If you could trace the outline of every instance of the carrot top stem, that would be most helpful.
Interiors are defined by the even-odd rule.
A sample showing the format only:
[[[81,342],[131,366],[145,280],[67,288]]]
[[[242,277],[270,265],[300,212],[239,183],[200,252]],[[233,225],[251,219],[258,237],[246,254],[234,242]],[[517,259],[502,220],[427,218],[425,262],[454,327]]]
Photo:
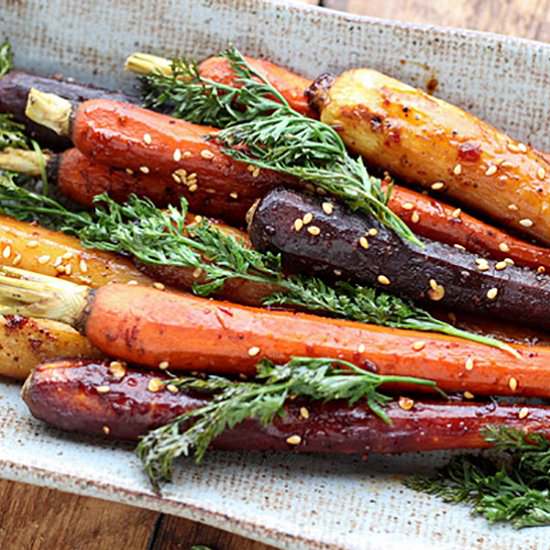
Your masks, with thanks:
[[[25,113],[28,118],[33,121],[49,128],[58,134],[64,136],[68,136],[70,132],[70,118],[73,110],[71,102],[56,95],[42,92],[32,87],[29,93]]]

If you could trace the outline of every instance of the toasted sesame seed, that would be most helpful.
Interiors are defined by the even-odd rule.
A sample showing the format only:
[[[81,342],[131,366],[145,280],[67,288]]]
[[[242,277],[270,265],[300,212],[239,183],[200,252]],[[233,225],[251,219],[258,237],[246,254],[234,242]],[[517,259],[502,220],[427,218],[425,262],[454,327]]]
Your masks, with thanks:
[[[22,256],[20,253],[16,253],[16,254],[13,259],[12,264],[13,265],[15,266],[19,264],[22,258]]]
[[[498,293],[498,289],[494,287],[488,290],[486,295],[489,300],[493,300],[497,297]]]
[[[127,285],[130,286],[136,286],[138,285],[138,281],[134,280],[131,280],[127,282]]]
[[[499,271],[507,268],[509,264],[505,261],[500,261],[495,264],[495,269]]]
[[[325,214],[330,215],[333,213],[334,209],[334,207],[332,203],[330,202],[323,202],[322,204],[322,208],[325,213]]]
[[[529,414],[529,409],[526,407],[522,407],[518,412],[518,417],[519,419],[523,419],[527,417]]]
[[[298,435],[292,435],[286,439],[286,442],[291,445],[299,445],[301,442],[301,437]]]
[[[96,386],[96,389],[97,393],[101,394],[105,394],[110,392],[111,388],[109,386],[105,385],[99,385],[101,386]]]
[[[537,176],[540,180],[544,180],[546,175],[546,172],[544,168],[542,167],[540,167],[537,172]]]
[[[150,170],[147,166],[140,166],[139,169],[142,173],[147,174],[151,171]]]
[[[477,269],[480,271],[486,271],[490,268],[489,264],[487,260],[483,258],[479,258],[475,260],[475,261],[477,265]]]
[[[104,425],[102,428],[102,430],[105,435],[109,435],[111,431],[109,427],[110,426]]]
[[[238,193],[236,192],[232,192],[229,194],[230,198],[234,199],[238,199]]]
[[[174,172],[173,174],[172,172],[172,177],[176,183],[182,183],[182,181],[178,175]]]
[[[512,391],[516,391],[516,390],[518,386],[518,382],[516,378],[512,377],[511,377],[508,383],[509,387]]]
[[[519,210],[518,206],[516,204],[512,203],[508,205],[508,209],[512,211],[516,211]]]
[[[65,267],[65,273],[66,275],[70,275],[72,272],[72,266],[70,264],[66,264]]]
[[[143,137],[143,141],[147,144],[150,145],[152,142],[152,138],[150,134],[149,133],[145,133]]]
[[[369,248],[369,244],[367,238],[363,236],[359,238],[359,243],[362,248],[367,249]]]
[[[197,181],[198,177],[196,173],[195,172],[191,172],[187,177],[188,182],[193,183]]]
[[[209,150],[206,149],[201,151],[201,157],[207,160],[210,160],[214,158],[216,156]]]
[[[10,245],[6,245],[3,250],[2,253],[3,258],[9,258],[11,255],[11,247]]]
[[[305,407],[301,407],[300,410],[300,416],[305,419],[308,419],[310,416],[309,410]]]
[[[416,211],[414,211],[411,216],[411,221],[414,223],[418,223],[420,220],[420,216],[418,212]]]
[[[472,357],[468,357],[465,363],[465,369],[468,370],[473,370],[474,366],[474,360]]]
[[[432,278],[429,282],[431,288],[428,291],[428,297],[433,301],[439,301],[443,299],[445,295],[445,290],[444,286],[439,284]]]
[[[202,273],[202,268],[199,267],[195,269],[192,274],[193,278],[197,278],[201,277]]]
[[[307,229],[308,233],[309,233],[314,236],[315,236],[319,235],[321,231],[319,227],[315,226],[309,226]]]
[[[302,219],[298,218],[294,221],[294,228],[296,232],[300,231],[303,227],[304,224],[303,223]]]
[[[193,184],[189,186],[189,190],[192,194],[194,192],[198,189],[198,185],[197,184]]]
[[[453,173],[458,176],[462,173],[462,168],[461,164],[456,164],[453,169]]]
[[[162,370],[164,370],[168,369],[170,365],[168,361],[162,361],[158,364],[158,368]]]
[[[465,391],[463,394],[464,398],[467,399],[474,399],[474,394],[469,391]]]
[[[529,228],[533,226],[534,224],[534,223],[531,219],[527,218],[522,218],[524,219],[519,220],[519,224],[523,226],[524,227]]]
[[[463,245],[456,243],[452,246],[455,246],[453,247],[459,250],[463,250],[462,251],[466,250],[466,249]]]
[[[390,279],[387,276],[383,275],[379,275],[377,278],[378,283],[384,285],[390,285],[391,283]]]
[[[515,265],[515,263],[513,259],[507,257],[503,260],[509,265]]]
[[[398,403],[400,408],[407,411],[411,410],[414,406],[414,400],[408,397],[402,397],[399,397]]]
[[[452,213],[452,217],[455,218],[460,218],[462,211],[460,208],[456,208]]]
[[[251,357],[257,356],[260,352],[261,351],[259,347],[257,346],[253,346],[248,349],[248,355]]]
[[[118,361],[111,361],[109,365],[109,371],[113,377],[118,380],[123,379],[126,373],[126,370],[122,362]]]
[[[126,168],[125,171],[128,175],[133,175],[134,173],[134,171],[130,168]]]
[[[252,176],[255,178],[259,176],[260,174],[260,168],[256,166],[252,172]]]
[[[497,166],[493,164],[488,167],[485,173],[486,176],[490,176],[495,174],[497,171]]]
[[[414,204],[410,202],[404,202],[402,206],[403,209],[409,211],[407,210],[412,210],[414,208]]]
[[[47,263],[50,259],[50,256],[48,255],[42,255],[37,258],[38,263],[42,265]]]
[[[536,271],[538,272],[536,273],[542,274],[546,272],[546,268],[543,266],[538,266]]]
[[[310,223],[313,219],[313,214],[311,213],[306,213],[303,217],[303,224],[306,225]]]
[[[27,240],[26,246],[30,248],[36,248],[39,244],[40,243],[36,240],[29,240],[28,242]]]
[[[519,151],[524,153],[527,152],[528,149],[526,145],[522,143],[519,143],[518,146],[517,145]]]
[[[159,290],[165,290],[165,288],[166,288],[164,284],[160,282],[153,282],[152,286],[156,289]]]
[[[196,215],[194,218],[194,222],[197,223],[201,223],[203,220],[203,216],[199,215]]]
[[[83,259],[81,259],[79,263],[79,268],[82,273],[86,273],[88,271],[88,267],[87,262]]]
[[[174,384],[168,384],[167,383],[166,388],[170,393],[178,393],[179,390],[178,389]]]
[[[192,157],[192,153],[188,151],[184,151],[186,152],[183,152],[182,156],[184,157],[182,158],[188,158]]]
[[[366,346],[362,343],[358,345],[357,350],[360,353],[364,353],[366,349]]]
[[[508,144],[508,150],[514,153],[516,153],[520,151],[519,146],[511,142],[509,143]]]
[[[425,341],[419,340],[412,344],[412,349],[415,351],[420,351],[424,349],[426,344]]]
[[[173,159],[175,162],[179,162],[181,160],[182,156],[181,150],[178,148],[176,148],[173,153]]]
[[[369,236],[373,237],[377,235],[378,234],[378,230],[375,228],[370,228],[367,233],[368,233]]]
[[[445,186],[446,185],[442,182],[436,182],[431,185],[431,189],[435,191],[442,190]]]
[[[61,274],[65,273],[65,265],[64,265],[59,264],[55,266],[56,272],[60,273]]]
[[[151,392],[155,392],[153,393],[160,391],[163,387],[164,386],[163,382],[160,378],[154,377],[155,378],[151,378],[148,384],[147,389]]]
[[[65,260],[69,260],[73,258],[74,254],[71,252],[67,252],[60,257]]]
[[[334,275],[338,276],[338,277],[342,275],[342,271],[338,269],[334,269],[333,271]]]
[[[429,282],[430,287],[434,290],[436,290],[438,286],[438,285],[435,279],[430,279]]]
[[[510,249],[509,245],[503,242],[499,244],[499,250],[505,253],[509,252],[510,250]]]

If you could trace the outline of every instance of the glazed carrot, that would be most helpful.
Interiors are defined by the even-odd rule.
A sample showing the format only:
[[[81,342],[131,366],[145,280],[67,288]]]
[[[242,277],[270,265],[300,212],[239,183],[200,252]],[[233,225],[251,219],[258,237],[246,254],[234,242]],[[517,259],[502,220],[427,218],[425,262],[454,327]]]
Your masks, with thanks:
[[[489,447],[481,432],[487,425],[514,428],[550,434],[550,407],[531,405],[526,416],[519,413],[524,407],[517,404],[411,401],[409,410],[392,401],[386,408],[391,424],[383,423],[362,401],[350,406],[341,401],[321,402],[298,399],[287,401],[284,415],[278,415],[268,427],[249,419],[228,430],[212,443],[215,448],[238,450],[285,450],[295,452],[316,452],[346,454],[387,453]],[[23,398],[34,416],[58,428],[79,433],[107,436],[113,439],[135,440],[152,429],[167,424],[177,416],[208,403],[208,398],[183,392],[173,393],[155,382],[168,377],[162,373],[146,372],[117,365],[112,368],[108,362],[70,360],[47,363],[37,367],[24,386]],[[292,435],[300,435],[300,443],[292,446],[287,440]],[[98,392],[98,387],[108,388],[110,391]],[[304,417],[303,407],[310,413]]]

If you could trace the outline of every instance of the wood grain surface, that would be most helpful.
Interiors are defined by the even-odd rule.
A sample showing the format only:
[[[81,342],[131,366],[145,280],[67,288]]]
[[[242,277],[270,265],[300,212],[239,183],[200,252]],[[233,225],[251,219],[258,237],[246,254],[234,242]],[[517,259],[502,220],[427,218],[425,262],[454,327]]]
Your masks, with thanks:
[[[214,550],[269,550],[270,547],[199,523],[126,506],[6,481],[0,481],[0,548],[15,550],[188,550],[194,545],[206,545]],[[323,0],[320,5],[334,9],[373,16],[414,22],[455,26],[502,33],[550,42],[550,0]],[[317,4],[317,0],[306,0],[310,4]]]

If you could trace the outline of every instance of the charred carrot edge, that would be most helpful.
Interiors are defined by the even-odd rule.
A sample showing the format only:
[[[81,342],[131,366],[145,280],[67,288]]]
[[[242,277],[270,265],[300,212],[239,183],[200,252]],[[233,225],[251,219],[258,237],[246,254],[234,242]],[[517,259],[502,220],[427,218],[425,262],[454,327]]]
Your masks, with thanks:
[[[484,448],[489,445],[480,432],[486,425],[503,426],[550,434],[550,407],[484,403],[414,401],[409,398],[390,403],[386,410],[392,423],[386,425],[361,402],[350,407],[342,401],[323,403],[300,400],[288,401],[285,416],[277,416],[271,426],[263,427],[255,421],[248,420],[227,431],[214,442],[214,447],[237,450],[291,450],[295,452],[317,452],[346,454],[385,453],[450,449]],[[39,365],[25,385],[22,396],[34,416],[61,429],[89,434],[102,434],[114,439],[136,439],[150,430],[171,421],[174,417],[206,404],[207,398],[167,390],[159,381],[167,379],[166,375],[132,369],[117,362],[107,362],[68,360]]]
[[[385,374],[409,375],[435,380],[444,391],[464,391],[470,394],[550,396],[550,348],[514,345],[521,357],[479,344],[441,335],[385,328],[354,322],[324,318],[308,314],[266,310],[200,298],[180,293],[159,291],[153,288],[122,285],[110,285],[98,289],[81,328],[92,343],[105,353],[133,363],[154,367],[167,363],[172,369],[216,372],[236,375],[253,373],[258,360],[264,358],[283,364],[295,356],[331,357],[340,358]]]

